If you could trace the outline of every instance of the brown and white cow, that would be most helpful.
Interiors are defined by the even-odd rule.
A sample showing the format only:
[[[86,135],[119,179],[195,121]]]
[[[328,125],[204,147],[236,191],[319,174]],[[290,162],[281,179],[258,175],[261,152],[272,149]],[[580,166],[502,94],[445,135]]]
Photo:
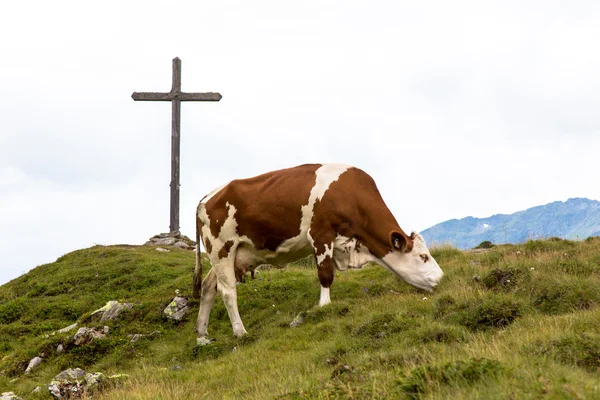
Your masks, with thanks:
[[[347,165],[333,164],[309,164],[276,171],[247,179],[235,180],[211,192],[200,201],[197,210],[197,242],[202,241],[213,267],[203,281],[199,246],[197,246],[196,268],[194,274],[194,297],[201,297],[196,329],[199,343],[207,343],[207,330],[209,315],[217,293],[221,293],[232,324],[234,335],[239,337],[247,333],[238,312],[236,286],[236,276],[261,264],[283,265],[314,254],[318,268],[318,276],[321,284],[320,307],[330,303],[330,290],[336,269],[359,268],[372,261],[390,270],[409,284],[429,292],[436,287],[443,274],[419,233],[405,234],[384,202],[372,178],[362,170]]]

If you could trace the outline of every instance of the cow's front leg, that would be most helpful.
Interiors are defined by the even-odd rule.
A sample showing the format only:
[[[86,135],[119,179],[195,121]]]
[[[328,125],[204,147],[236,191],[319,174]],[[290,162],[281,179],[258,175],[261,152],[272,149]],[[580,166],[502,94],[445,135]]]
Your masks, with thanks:
[[[217,289],[222,297],[229,315],[233,330],[233,332],[236,337],[240,337],[247,333],[242,322],[238,309],[237,300],[236,280],[233,262],[229,260],[225,260],[218,266],[220,267],[217,271]]]
[[[319,306],[324,306],[331,303],[330,296],[330,288],[333,282],[334,274],[334,265],[332,257],[327,257],[318,264],[318,275],[321,287]]]
[[[206,344],[210,342],[208,338],[207,328],[210,314],[217,292],[217,276],[213,267],[211,269],[203,281],[199,310],[196,326],[196,330],[198,338],[197,340],[199,344]]]

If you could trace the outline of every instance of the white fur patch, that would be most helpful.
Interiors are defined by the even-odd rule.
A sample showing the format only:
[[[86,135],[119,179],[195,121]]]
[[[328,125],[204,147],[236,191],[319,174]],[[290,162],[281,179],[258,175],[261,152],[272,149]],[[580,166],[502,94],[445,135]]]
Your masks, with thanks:
[[[321,307],[331,303],[330,296],[330,288],[326,288],[322,286],[321,285],[321,289],[319,305]]]
[[[349,268],[357,269],[360,268],[369,262],[378,260],[369,252],[367,247],[359,243],[355,237],[351,239],[338,234],[334,243],[333,259],[338,270],[343,271]]]

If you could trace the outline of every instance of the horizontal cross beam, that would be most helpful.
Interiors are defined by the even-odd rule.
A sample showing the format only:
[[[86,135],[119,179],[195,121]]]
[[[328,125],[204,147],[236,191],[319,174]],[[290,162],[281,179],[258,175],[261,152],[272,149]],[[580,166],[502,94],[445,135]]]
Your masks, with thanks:
[[[145,92],[134,92],[131,97],[136,101],[170,101],[174,100],[185,101],[220,101],[222,97],[220,93],[209,92],[205,93],[167,92],[169,93]]]

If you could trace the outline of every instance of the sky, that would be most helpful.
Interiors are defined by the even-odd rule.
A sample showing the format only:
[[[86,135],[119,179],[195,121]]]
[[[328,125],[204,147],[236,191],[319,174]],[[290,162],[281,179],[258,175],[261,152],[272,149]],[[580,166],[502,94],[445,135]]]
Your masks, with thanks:
[[[299,1],[113,1],[95,2],[23,0],[4,5],[0,21],[0,284],[71,251],[99,244],[141,244],[155,234],[169,231],[170,134],[171,106],[165,102],[133,102],[133,91],[170,91],[172,58],[182,59],[182,91],[222,93],[220,103],[182,103],[181,138],[181,232],[194,238],[195,207],[202,196],[227,181],[304,163],[343,163],[360,167],[375,179],[384,199],[404,231],[421,230],[449,219],[512,212],[578,196],[600,200],[599,168],[600,140],[600,3],[596,1]]]

